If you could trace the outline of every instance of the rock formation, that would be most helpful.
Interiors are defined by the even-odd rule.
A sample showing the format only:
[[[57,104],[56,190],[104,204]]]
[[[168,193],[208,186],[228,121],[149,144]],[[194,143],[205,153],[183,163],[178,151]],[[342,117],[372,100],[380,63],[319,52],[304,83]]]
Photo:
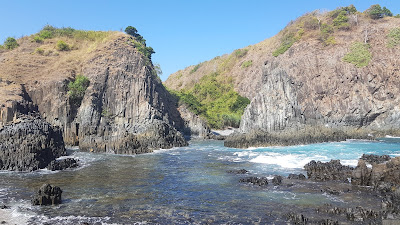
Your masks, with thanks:
[[[48,56],[30,54],[39,46],[46,48],[52,48],[51,42],[46,42],[42,44],[32,43],[28,37],[20,39],[20,47],[12,51],[0,52],[0,107],[0,127],[7,122],[26,114],[39,113],[41,117],[51,124],[60,127],[66,145],[79,145],[80,149],[84,151],[132,154],[150,152],[155,149],[187,145],[182,133],[201,132],[201,128],[192,131],[192,126],[185,126],[185,122],[177,109],[175,101],[165,89],[154,71],[150,60],[137,50],[132,44],[132,37],[118,32],[111,32],[105,41],[92,43],[92,49],[84,46],[70,52],[62,52]],[[68,93],[68,83],[74,80],[79,73],[89,79],[90,83],[80,104],[73,104]],[[20,65],[29,62],[30,70],[26,69]]]
[[[313,160],[312,161],[305,165],[304,168],[307,172],[308,179],[314,180],[317,181],[330,181],[335,180],[339,181],[348,182],[348,178],[352,177],[351,176],[351,173],[353,169],[352,167],[342,165],[339,160],[332,160],[329,162],[324,163],[319,161],[317,162]]]
[[[0,170],[27,171],[31,171],[44,168],[52,161],[66,153],[61,130],[53,126],[41,119],[27,116],[18,118],[17,120],[2,127],[0,127]]]
[[[49,184],[43,184],[39,189],[35,195],[33,197],[31,201],[33,206],[34,205],[39,205],[43,206],[48,205],[56,205],[61,203],[61,199],[62,191],[58,186],[53,186]]]

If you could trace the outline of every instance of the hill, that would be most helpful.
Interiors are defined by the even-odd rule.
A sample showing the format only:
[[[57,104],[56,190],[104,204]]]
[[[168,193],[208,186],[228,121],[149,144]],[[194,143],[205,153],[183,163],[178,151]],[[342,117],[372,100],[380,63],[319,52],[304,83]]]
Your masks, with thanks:
[[[57,28],[46,25],[39,33],[16,40],[9,38],[0,50],[0,128],[18,123],[20,116],[38,116],[52,125],[60,127],[66,145],[79,145],[80,150],[132,154],[152,151],[154,149],[187,145],[182,133],[189,131],[176,107],[176,103],[163,86],[155,71],[151,61],[152,48],[146,46],[145,39],[136,33],[130,35],[120,32],[85,31],[68,28]]]
[[[295,134],[309,132],[299,132],[299,130],[321,128],[358,131],[368,133],[397,133],[399,126],[399,84],[399,28],[400,19],[386,14],[381,9],[376,13],[377,4],[364,12],[357,12],[354,6],[342,7],[330,12],[322,13],[316,11],[305,15],[293,21],[275,36],[260,43],[237,50],[230,54],[215,58],[172,74],[164,84],[169,88],[176,91],[190,90],[204,77],[217,72],[219,80],[228,80],[232,83],[234,90],[252,101],[245,110],[240,123],[240,130],[243,134],[258,131],[270,133],[289,133],[288,137]]]

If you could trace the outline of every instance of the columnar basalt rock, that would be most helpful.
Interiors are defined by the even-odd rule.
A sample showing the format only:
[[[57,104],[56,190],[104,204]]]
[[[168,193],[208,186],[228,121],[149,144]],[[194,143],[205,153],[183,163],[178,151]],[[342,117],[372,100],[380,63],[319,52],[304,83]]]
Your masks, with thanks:
[[[49,184],[43,184],[39,189],[35,195],[33,197],[31,201],[33,206],[34,205],[39,205],[43,206],[50,205],[56,205],[61,204],[62,200],[61,198],[62,192],[61,188],[57,186],[53,186]]]
[[[61,130],[44,121],[43,119],[26,116],[24,116],[0,128],[0,169],[3,170],[26,171],[31,171],[44,168],[52,161],[66,153]]]

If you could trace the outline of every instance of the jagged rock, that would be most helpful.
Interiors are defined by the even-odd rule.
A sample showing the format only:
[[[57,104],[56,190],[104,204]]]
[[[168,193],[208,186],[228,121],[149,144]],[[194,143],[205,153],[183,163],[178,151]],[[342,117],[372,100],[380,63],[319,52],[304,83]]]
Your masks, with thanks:
[[[305,180],[306,179],[305,174],[304,176],[301,172],[300,174],[290,174],[288,175],[288,179],[294,179]]]
[[[10,209],[10,207],[5,205],[1,205],[0,208],[1,209]]]
[[[366,165],[365,161],[362,159],[360,159],[356,168],[353,170],[351,178],[351,183],[355,185],[362,185],[367,186],[371,184],[371,169],[369,169]]]
[[[351,177],[351,173],[353,169],[352,167],[342,165],[339,160],[332,160],[329,162],[324,163],[319,161],[317,162],[316,163],[313,159],[312,161],[305,165],[304,168],[307,172],[308,179],[309,179],[317,181],[325,181],[336,180],[340,181],[347,182],[349,177]]]
[[[376,163],[378,164],[386,162],[390,160],[392,158],[388,155],[381,155],[367,154],[363,154],[361,158],[360,159],[364,160],[366,162],[371,164]]]
[[[337,190],[330,187],[328,187],[323,190],[323,191],[329,194],[334,195],[338,195],[342,192],[339,190]]]
[[[8,124],[0,129],[0,169],[4,170],[25,171],[31,171],[45,168],[52,160],[66,154],[65,148],[61,132],[58,127],[54,127],[42,119],[29,116],[19,117],[17,121],[8,123]]]
[[[278,175],[276,176],[274,176],[271,182],[276,186],[277,185],[283,184],[282,183],[283,177]]]
[[[245,183],[250,183],[254,185],[263,186],[269,185],[268,184],[268,179],[265,177],[260,177],[262,178],[256,177],[246,177],[248,178],[244,178],[240,179],[240,182]]]
[[[304,225],[308,224],[309,219],[302,214],[297,214],[292,212],[286,215],[286,216],[288,220],[288,222],[290,222],[292,224],[300,225]]]
[[[346,215],[348,220],[356,222],[360,222],[368,220],[375,220],[381,218],[381,212],[376,211],[368,209],[364,209],[363,207],[357,207],[354,209],[355,208],[350,208],[346,209]]]
[[[68,168],[74,168],[78,167],[78,164],[76,160],[72,158],[65,158],[67,159],[55,160],[51,161],[49,165],[47,167],[48,169],[53,171],[58,170],[64,170]]]
[[[248,171],[244,169],[239,169],[241,170],[228,170],[227,173],[238,174],[244,174],[248,173]]]
[[[32,205],[54,205],[59,204],[61,203],[61,199],[62,191],[58,186],[52,186],[49,184],[43,184],[39,189],[32,199]]]
[[[186,105],[182,104],[178,107],[178,111],[179,111],[181,116],[184,121],[184,131],[185,135],[188,135],[196,137],[200,137],[208,139],[212,138],[213,136],[210,129],[205,121],[197,115],[190,111]]]

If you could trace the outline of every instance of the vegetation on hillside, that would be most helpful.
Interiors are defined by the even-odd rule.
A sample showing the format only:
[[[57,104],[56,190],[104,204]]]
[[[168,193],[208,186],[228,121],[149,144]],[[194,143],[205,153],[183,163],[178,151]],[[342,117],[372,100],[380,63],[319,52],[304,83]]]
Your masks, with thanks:
[[[0,49],[6,49],[11,50],[17,48],[19,45],[16,40],[16,39],[12,37],[8,37],[3,44],[4,45],[0,45]]]
[[[400,43],[400,28],[394,28],[390,30],[388,36],[387,35],[388,39],[388,47],[391,48],[392,48],[396,46]]]
[[[74,81],[70,81],[68,85],[68,91],[69,101],[72,107],[78,108],[80,106],[81,102],[82,101],[86,90],[90,83],[89,79],[86,77],[82,75],[77,75]]]
[[[392,12],[388,9],[386,7],[380,8],[382,7],[378,4],[377,4],[370,6],[370,8],[363,12],[372,19],[378,19],[382,18],[386,16],[390,16],[389,17],[393,16]]]
[[[63,37],[79,40],[94,41],[100,41],[104,39],[109,36],[109,32],[101,31],[93,31],[77,30],[70,27],[57,28],[50,25],[46,25],[40,32],[32,36],[32,41],[39,43],[41,43],[46,39],[58,38]]]
[[[369,50],[369,44],[365,44],[360,42],[356,42],[352,44],[350,48],[350,52],[346,54],[343,58],[343,61],[354,64],[358,67],[363,67],[368,65],[370,60],[371,60],[372,56]]]
[[[201,80],[192,88],[188,90],[174,91],[169,91],[180,100],[179,102],[187,105],[192,112],[205,118],[210,126],[213,128],[222,128],[227,126],[238,127],[240,123],[240,120],[245,108],[250,102],[250,100],[241,96],[233,90],[233,85],[219,80],[219,73],[212,73],[201,78]]]
[[[143,36],[139,34],[136,28],[132,26],[128,26],[125,30],[125,32],[133,37],[132,42],[133,46],[146,57],[150,60],[151,60],[151,55],[155,53],[155,52],[152,47],[147,47],[146,45],[146,41],[143,37]]]

